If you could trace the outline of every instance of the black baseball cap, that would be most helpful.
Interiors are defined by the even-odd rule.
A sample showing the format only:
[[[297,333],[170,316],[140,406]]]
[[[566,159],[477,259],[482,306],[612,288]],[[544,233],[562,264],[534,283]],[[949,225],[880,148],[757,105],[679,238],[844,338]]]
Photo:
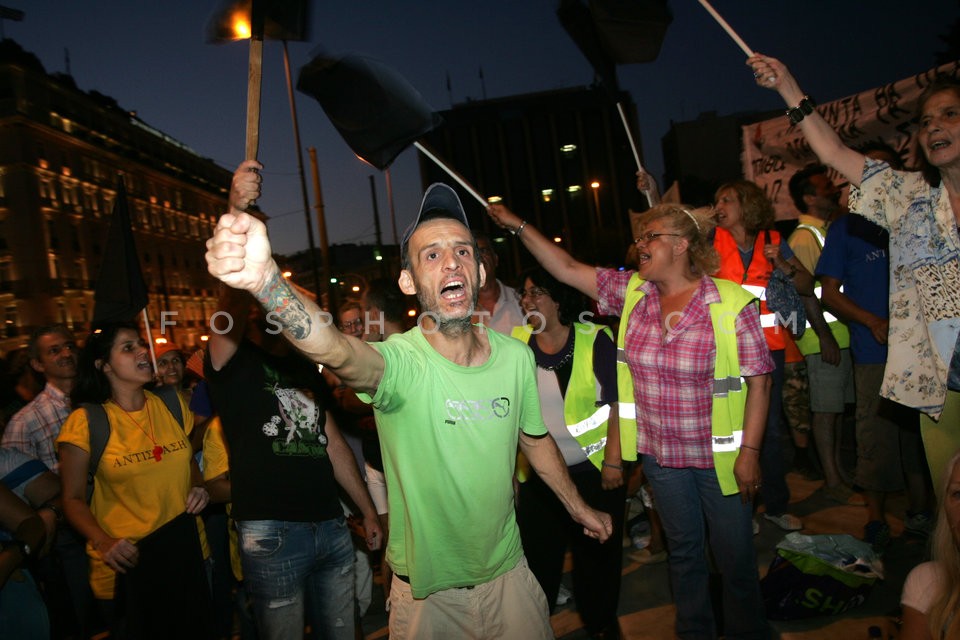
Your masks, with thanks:
[[[421,223],[438,218],[449,218],[461,223],[469,229],[470,227],[468,220],[459,197],[454,189],[444,183],[433,183],[427,189],[424,195],[417,218],[413,222],[403,233],[401,244],[401,251],[402,259],[406,261],[407,248],[410,237]]]

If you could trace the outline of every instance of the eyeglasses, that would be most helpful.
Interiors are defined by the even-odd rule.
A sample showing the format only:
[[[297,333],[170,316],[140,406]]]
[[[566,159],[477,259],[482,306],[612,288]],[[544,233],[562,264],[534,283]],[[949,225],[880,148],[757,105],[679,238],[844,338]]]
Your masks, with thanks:
[[[537,298],[545,295],[549,296],[550,292],[544,288],[534,286],[528,289],[520,289],[515,292],[518,300],[522,299],[526,296],[533,298]]]
[[[662,236],[667,236],[680,237],[683,235],[679,233],[657,232],[649,232],[642,235],[635,239],[634,242],[636,244],[642,243],[647,244],[658,238]]]
[[[351,331],[356,328],[359,328],[363,326],[363,320],[359,318],[353,320],[342,323],[339,328],[344,332]]]

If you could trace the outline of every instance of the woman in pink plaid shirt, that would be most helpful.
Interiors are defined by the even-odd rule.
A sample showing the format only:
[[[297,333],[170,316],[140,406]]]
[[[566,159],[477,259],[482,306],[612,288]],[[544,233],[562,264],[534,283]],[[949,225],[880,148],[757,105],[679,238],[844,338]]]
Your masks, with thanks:
[[[718,268],[718,257],[708,237],[715,221],[680,205],[658,205],[641,215],[636,243],[639,269],[635,272],[598,268],[576,261],[570,255],[502,205],[494,204],[487,209],[495,223],[513,232],[551,275],[598,301],[600,314],[619,315],[630,305],[619,345],[632,378],[638,435],[637,449],[655,496],[667,538],[670,555],[670,573],[677,611],[675,633],[679,638],[766,638],[770,636],[760,592],[752,536],[751,502],[761,485],[759,453],[766,421],[773,365],[760,323],[757,306],[740,286],[707,276]],[[717,629],[709,592],[708,540],[723,581],[724,629]],[[741,407],[736,417],[718,421],[716,407],[728,407],[737,396]],[[621,386],[621,406],[629,403]]]

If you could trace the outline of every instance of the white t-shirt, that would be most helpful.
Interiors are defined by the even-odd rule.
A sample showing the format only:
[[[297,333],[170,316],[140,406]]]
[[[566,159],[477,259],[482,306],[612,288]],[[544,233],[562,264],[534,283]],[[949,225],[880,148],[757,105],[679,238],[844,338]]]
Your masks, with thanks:
[[[901,598],[901,604],[912,608],[921,613],[926,614],[937,595],[937,588],[942,580],[942,570],[938,563],[932,561],[923,563],[915,567],[908,575],[905,581]]]

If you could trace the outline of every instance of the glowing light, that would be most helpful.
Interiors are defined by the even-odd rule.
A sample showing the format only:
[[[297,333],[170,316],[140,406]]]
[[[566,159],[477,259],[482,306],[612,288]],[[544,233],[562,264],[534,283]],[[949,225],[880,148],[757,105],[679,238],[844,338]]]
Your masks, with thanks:
[[[249,18],[246,14],[246,12],[238,11],[231,16],[231,24],[234,38],[238,40],[243,39],[249,39],[251,36],[251,27]]]
[[[554,191],[552,188],[548,188],[541,191],[542,197],[543,202],[551,202]]]
[[[567,191],[570,193],[576,193],[581,191],[582,187],[579,185],[571,185],[567,187]]]
[[[283,271],[282,273],[282,277],[286,279],[292,277],[292,272],[290,271]]]
[[[384,258],[380,255],[376,255],[375,258],[376,261],[382,261],[383,259]]]
[[[409,309],[407,313],[408,317],[410,317],[412,318],[416,316],[416,309]]]
[[[487,198],[487,201],[492,204],[493,203],[497,203],[502,202],[502,197],[500,196],[494,195],[496,196],[491,196]]]
[[[201,335],[199,339],[203,342],[205,342],[209,340],[209,336],[204,334],[205,335]]]
[[[351,288],[352,291],[356,293],[357,293],[360,291],[360,287],[357,285],[353,285]]]
[[[590,187],[595,190],[599,188],[600,187],[600,183],[598,181],[594,181],[590,183]]]
[[[560,151],[565,154],[570,154],[577,150],[577,146],[574,144],[567,144],[560,147]]]
[[[163,337],[159,337],[155,339],[155,343],[158,345],[167,344],[167,339]]]
[[[558,244],[562,242],[562,238],[559,236],[555,236],[553,239],[554,242]]]

